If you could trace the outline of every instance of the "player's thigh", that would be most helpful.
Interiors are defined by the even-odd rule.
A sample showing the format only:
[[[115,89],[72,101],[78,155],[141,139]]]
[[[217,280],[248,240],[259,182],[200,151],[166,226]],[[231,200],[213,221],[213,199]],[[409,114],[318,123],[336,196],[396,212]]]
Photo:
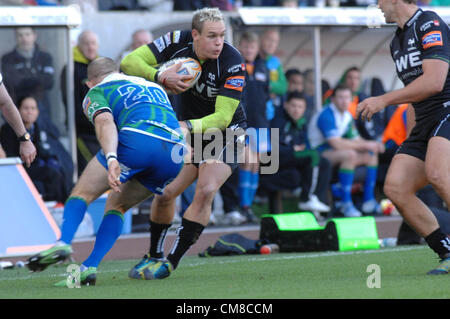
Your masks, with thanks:
[[[230,176],[233,171],[229,165],[219,161],[212,161],[210,162],[205,162],[199,166],[199,170],[196,189],[196,193],[208,196],[213,196],[217,191],[225,182]]]
[[[342,163],[349,159],[349,151],[347,150],[327,150],[322,153],[323,157],[330,161],[330,163],[334,166]]]
[[[357,152],[357,156],[355,158],[355,166],[366,165],[374,165],[378,163],[377,158],[377,153],[376,155],[372,153],[366,152]]]
[[[153,193],[135,179],[132,179],[120,186],[121,192],[117,192],[111,191],[108,196],[105,208],[106,211],[111,210],[117,210],[123,213],[129,209],[150,197]]]
[[[425,172],[425,163],[421,160],[413,156],[405,154],[396,154],[393,158],[389,167],[386,178],[384,187],[386,194],[410,193],[414,193],[428,184],[428,181]]]
[[[193,183],[196,179],[198,175],[198,168],[193,164],[185,164],[176,178],[172,181],[165,187],[162,195],[156,195],[155,200],[175,200],[175,198],[183,193],[185,189]]]
[[[450,177],[450,140],[440,136],[437,136],[430,139],[427,150],[425,162],[425,166],[426,174],[430,182],[444,180],[448,180]]]
[[[108,180],[108,174],[106,170],[99,162],[95,156],[89,162],[72,191],[70,196],[79,196],[90,202],[94,200],[102,194],[109,189]]]

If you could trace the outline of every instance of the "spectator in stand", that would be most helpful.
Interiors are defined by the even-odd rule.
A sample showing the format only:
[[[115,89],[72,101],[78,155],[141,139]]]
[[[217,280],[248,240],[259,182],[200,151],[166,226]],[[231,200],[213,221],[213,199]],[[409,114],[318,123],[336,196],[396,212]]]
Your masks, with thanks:
[[[78,36],[78,44],[73,48],[74,68],[74,101],[76,128],[78,174],[79,176],[89,161],[98,151],[100,147],[95,134],[95,129],[83,113],[82,102],[89,89],[86,84],[87,76],[87,68],[89,63],[98,57],[98,38],[96,34],[89,30],[85,30]],[[64,102],[68,99],[66,87],[65,86],[66,68],[62,70],[61,83],[61,88]]]
[[[261,39],[260,54],[261,57],[266,60],[266,65],[269,71],[270,81],[270,89],[271,99],[268,103],[266,109],[267,119],[270,121],[273,117],[275,113],[275,108],[281,106],[282,102],[282,97],[287,93],[287,82],[280,59],[274,55],[278,47],[280,38],[279,30],[274,28],[270,28],[265,30]]]
[[[266,65],[266,60],[259,55],[259,38],[256,33],[250,32],[245,32],[241,37],[238,48],[246,64],[246,72],[245,87],[242,100],[247,116],[247,133],[249,137],[249,144],[246,149],[245,163],[241,165],[239,172],[239,178],[240,202],[241,210],[249,222],[254,222],[256,219],[251,209],[251,206],[259,184],[259,170],[260,154],[270,152],[270,136],[269,132],[270,124],[266,116],[266,109],[267,103],[270,99],[269,88],[269,71]]]
[[[287,70],[285,74],[286,78],[288,82],[288,94],[295,91],[302,93],[306,102],[305,85],[305,79],[303,74],[296,68],[292,68]],[[309,105],[307,101],[307,107],[303,116],[306,119],[306,123],[309,123],[314,112],[313,105],[310,101]]]
[[[153,36],[151,32],[145,29],[139,29],[135,31],[134,31],[132,35],[132,41],[130,45],[124,50],[119,57],[118,62],[119,62],[128,54],[134,50],[141,46],[149,43],[153,41]]]
[[[341,199],[335,205],[345,217],[356,217],[361,216],[361,212],[355,207],[351,195],[351,190],[353,183],[354,175],[354,171],[357,166],[365,165],[367,168],[364,187],[362,210],[365,214],[381,213],[381,208],[375,197],[374,190],[376,183],[378,164],[378,154],[384,152],[384,145],[380,142],[373,141],[362,139],[359,135],[356,129],[353,118],[348,110],[352,97],[352,90],[344,84],[340,84],[334,89],[330,104],[318,113],[314,115],[308,128],[308,135],[312,147],[316,149],[335,166],[339,168],[338,177],[339,181],[338,186],[334,191],[334,195]]]
[[[279,129],[279,148],[280,170],[293,168],[299,171],[301,175],[301,192],[298,205],[299,209],[309,211],[326,212],[330,211],[330,207],[319,200],[319,196],[325,197],[330,184],[331,174],[332,170],[329,161],[319,155],[318,151],[310,148],[309,141],[307,135],[307,122],[304,116],[306,109],[306,101],[302,93],[294,91],[288,93],[287,98],[283,108],[279,109],[271,123],[271,127]]]
[[[299,4],[297,0],[281,0],[279,1],[281,6],[281,7],[290,8],[294,8],[299,6]]]
[[[206,6],[206,1],[204,0],[174,0],[173,3],[173,11],[194,11],[198,9],[202,8]]]
[[[49,133],[48,135],[45,130],[41,128],[37,122],[39,111],[37,100],[32,96],[27,95],[20,98],[18,102],[18,108],[25,127],[30,136],[37,150],[37,155],[31,166],[25,168],[28,174],[45,201],[52,201],[65,202],[69,194],[71,185],[67,185],[66,180],[67,174],[70,180],[72,171],[65,172],[63,167],[59,161],[57,155],[48,142]],[[0,140],[8,157],[15,157],[19,156],[19,152],[20,144],[12,127],[8,124],[4,124],[1,128],[0,135]]]
[[[42,51],[37,43],[37,34],[35,30],[30,27],[20,27],[15,29],[16,45],[14,50],[4,55],[1,60],[2,72],[4,76],[4,83],[13,100],[15,101],[26,94],[32,94],[37,98],[41,112],[40,122],[42,121],[41,125],[51,123],[50,116],[50,109],[51,107],[49,95],[49,90],[54,86],[54,75],[53,58],[49,53]]]
[[[315,81],[314,70],[312,69],[308,69],[303,72],[304,79],[304,91],[303,91],[307,104],[307,109],[312,111],[314,114],[315,104]]]

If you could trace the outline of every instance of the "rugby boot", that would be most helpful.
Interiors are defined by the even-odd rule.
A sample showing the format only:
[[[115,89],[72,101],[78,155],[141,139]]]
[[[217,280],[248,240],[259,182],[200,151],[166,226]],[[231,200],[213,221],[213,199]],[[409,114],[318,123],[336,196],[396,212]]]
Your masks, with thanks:
[[[56,245],[33,256],[28,259],[27,266],[30,271],[35,272],[39,272],[45,270],[47,267],[60,261],[63,261],[70,257],[71,253],[72,253],[72,249],[71,245],[64,244],[62,245]]]

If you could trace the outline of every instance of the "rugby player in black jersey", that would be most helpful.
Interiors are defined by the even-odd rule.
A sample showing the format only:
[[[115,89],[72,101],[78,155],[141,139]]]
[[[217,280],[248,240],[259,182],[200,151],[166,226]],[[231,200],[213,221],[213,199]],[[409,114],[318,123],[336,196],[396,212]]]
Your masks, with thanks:
[[[137,49],[124,58],[121,64],[121,69],[128,74],[142,77],[160,83],[172,92],[181,93],[181,104],[178,108],[177,115],[181,126],[187,134],[200,134],[210,129],[222,130],[221,148],[211,156],[203,152],[210,141],[202,141],[200,146],[193,143],[194,160],[193,164],[185,164],[178,177],[165,188],[163,195],[154,197],[151,208],[150,229],[151,235],[149,253],[130,271],[129,277],[139,279],[161,279],[167,277],[177,266],[183,255],[196,241],[209,221],[213,199],[216,193],[242,160],[237,158],[243,154],[243,135],[227,139],[224,131],[242,128],[241,133],[246,127],[246,115],[240,103],[245,77],[245,68],[240,52],[224,40],[225,26],[222,14],[217,8],[204,8],[193,13],[192,30],[170,32],[148,44]],[[163,245],[165,236],[175,212],[175,198],[197,179],[197,184],[193,201],[184,214],[177,238],[168,256],[164,260]],[[157,66],[176,57],[191,57],[202,63],[202,73],[197,83],[189,90],[183,81],[190,77],[177,74],[176,67],[163,72],[158,71]],[[197,152],[201,152],[200,160],[196,161]],[[234,147],[234,152],[227,151],[229,147]],[[190,141],[197,141],[194,136]]]
[[[450,31],[446,23],[433,11],[423,11],[417,7],[415,0],[379,0],[378,5],[384,14],[387,23],[396,23],[398,27],[391,43],[391,53],[399,78],[406,87],[379,96],[366,99],[358,105],[356,114],[369,121],[373,114],[381,110],[388,105],[412,103],[415,113],[415,124],[409,136],[401,146],[392,161],[385,181],[384,192],[393,202],[409,225],[419,234],[424,237],[428,244],[441,258],[441,263],[427,274],[448,274],[450,266],[450,237],[442,232],[436,218],[427,206],[417,198],[416,192],[430,183],[450,209],[450,76],[449,72],[450,48]]]

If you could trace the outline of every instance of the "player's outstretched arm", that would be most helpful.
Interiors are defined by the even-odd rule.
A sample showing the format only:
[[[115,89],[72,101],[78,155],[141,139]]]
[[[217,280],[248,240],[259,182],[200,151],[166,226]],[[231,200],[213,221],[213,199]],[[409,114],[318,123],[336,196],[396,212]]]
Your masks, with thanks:
[[[406,103],[412,103],[419,102],[442,91],[444,87],[449,67],[448,63],[442,60],[434,59],[425,59],[422,64],[423,74],[406,86],[404,88],[392,91],[380,96],[367,98],[357,105],[356,116],[370,121],[372,115],[389,105],[396,105]]]
[[[24,125],[19,112],[18,111],[7,91],[3,83],[0,83],[0,109],[5,119],[12,128],[18,137],[23,136],[27,132]],[[23,162],[24,162],[28,168],[36,157],[36,150],[34,144],[30,141],[26,141],[24,142],[20,142],[20,155]]]

